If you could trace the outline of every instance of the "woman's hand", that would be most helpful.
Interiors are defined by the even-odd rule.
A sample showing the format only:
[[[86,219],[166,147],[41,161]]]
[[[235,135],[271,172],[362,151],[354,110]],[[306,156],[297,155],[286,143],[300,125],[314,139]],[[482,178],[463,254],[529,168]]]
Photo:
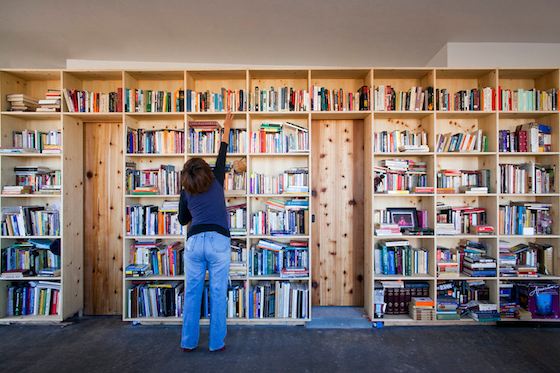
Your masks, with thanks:
[[[229,142],[231,128],[233,123],[233,116],[229,110],[226,115],[226,117],[223,123],[224,131],[222,141],[227,142],[225,143]]]

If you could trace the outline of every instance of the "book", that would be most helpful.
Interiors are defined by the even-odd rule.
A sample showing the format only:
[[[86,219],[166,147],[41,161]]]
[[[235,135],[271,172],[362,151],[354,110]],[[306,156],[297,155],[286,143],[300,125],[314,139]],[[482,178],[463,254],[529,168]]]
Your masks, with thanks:
[[[38,100],[35,98],[25,94],[21,93],[15,93],[6,95],[6,101],[10,104],[9,111],[35,111],[39,106]]]

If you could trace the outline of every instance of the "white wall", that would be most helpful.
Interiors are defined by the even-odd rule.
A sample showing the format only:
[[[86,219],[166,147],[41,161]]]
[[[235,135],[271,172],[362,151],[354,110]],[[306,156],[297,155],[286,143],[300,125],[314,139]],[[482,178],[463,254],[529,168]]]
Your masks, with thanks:
[[[428,62],[427,66],[468,67],[555,67],[560,66],[560,44],[554,43],[458,43],[452,42],[447,44]]]

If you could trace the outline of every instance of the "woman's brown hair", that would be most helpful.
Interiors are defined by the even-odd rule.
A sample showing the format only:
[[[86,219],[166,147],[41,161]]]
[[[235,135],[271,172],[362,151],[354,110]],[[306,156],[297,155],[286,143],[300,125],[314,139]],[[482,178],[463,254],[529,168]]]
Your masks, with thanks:
[[[181,176],[181,183],[184,189],[191,194],[200,194],[206,192],[210,187],[214,178],[214,176],[210,167],[206,161],[199,157],[193,158],[187,161],[184,165]]]

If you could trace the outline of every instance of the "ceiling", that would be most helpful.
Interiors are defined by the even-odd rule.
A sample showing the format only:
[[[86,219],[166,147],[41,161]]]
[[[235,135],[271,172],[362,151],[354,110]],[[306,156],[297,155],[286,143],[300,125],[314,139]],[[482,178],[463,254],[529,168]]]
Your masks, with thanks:
[[[0,67],[64,67],[67,59],[240,64],[249,65],[380,66],[423,66],[446,42],[525,42],[558,43],[560,38],[557,25],[560,18],[560,2],[552,0],[407,0],[208,0],[204,1],[178,0],[130,0],[95,1],[61,0],[24,1],[2,0],[0,6]]]

